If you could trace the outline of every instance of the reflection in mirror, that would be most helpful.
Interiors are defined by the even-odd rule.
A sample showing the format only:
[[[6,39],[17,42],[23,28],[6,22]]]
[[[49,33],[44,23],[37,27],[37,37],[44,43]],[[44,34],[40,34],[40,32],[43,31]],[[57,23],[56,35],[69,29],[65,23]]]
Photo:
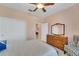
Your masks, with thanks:
[[[52,34],[63,35],[65,34],[65,24],[57,23],[51,26],[51,32]]]

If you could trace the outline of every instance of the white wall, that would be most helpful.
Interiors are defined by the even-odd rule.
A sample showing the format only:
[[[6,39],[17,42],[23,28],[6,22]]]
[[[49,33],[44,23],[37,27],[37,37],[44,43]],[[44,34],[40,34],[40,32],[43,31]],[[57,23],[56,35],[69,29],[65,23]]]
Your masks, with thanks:
[[[75,34],[79,34],[79,4],[78,4],[74,6],[62,11],[56,13],[49,16],[45,18],[45,22],[48,22],[49,26],[48,25],[49,29],[49,35],[51,32],[51,25],[55,24],[56,23],[61,23],[65,24],[65,35],[68,36],[69,41],[71,41],[73,35]]]
[[[26,23],[25,21],[13,19],[5,17],[0,17],[0,36],[1,38],[9,40],[10,38],[10,40],[13,39],[18,39],[16,40],[21,39],[27,39],[27,36],[26,38],[27,34],[27,30],[26,26],[27,28]]]
[[[27,24],[27,39],[34,39],[35,37],[35,30],[36,32],[35,25],[37,23],[39,23],[39,19],[36,17],[29,14],[28,13],[15,10],[13,10],[9,8],[1,6],[0,7],[0,17],[5,17],[13,19],[12,20],[16,19],[17,20],[22,20],[26,22]]]

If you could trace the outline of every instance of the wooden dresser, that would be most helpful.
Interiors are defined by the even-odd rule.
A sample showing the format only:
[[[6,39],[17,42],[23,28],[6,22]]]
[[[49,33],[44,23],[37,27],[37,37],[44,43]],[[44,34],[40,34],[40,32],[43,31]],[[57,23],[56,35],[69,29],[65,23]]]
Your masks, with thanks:
[[[64,36],[58,35],[47,35],[47,43],[56,47],[64,51],[64,45],[67,44],[68,44],[68,38]]]

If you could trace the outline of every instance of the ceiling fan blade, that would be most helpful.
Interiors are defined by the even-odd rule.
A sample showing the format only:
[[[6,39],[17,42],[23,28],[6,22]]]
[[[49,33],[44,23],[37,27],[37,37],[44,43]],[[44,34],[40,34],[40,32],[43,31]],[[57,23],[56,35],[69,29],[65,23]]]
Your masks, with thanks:
[[[29,4],[37,5],[39,3],[31,3]]]
[[[38,8],[37,7],[32,11],[36,11]]]
[[[44,5],[47,6],[56,4],[54,3],[45,3]]]
[[[29,11],[34,12],[39,8],[35,8],[34,10],[29,9]]]
[[[46,12],[45,8],[42,8],[43,11]]]

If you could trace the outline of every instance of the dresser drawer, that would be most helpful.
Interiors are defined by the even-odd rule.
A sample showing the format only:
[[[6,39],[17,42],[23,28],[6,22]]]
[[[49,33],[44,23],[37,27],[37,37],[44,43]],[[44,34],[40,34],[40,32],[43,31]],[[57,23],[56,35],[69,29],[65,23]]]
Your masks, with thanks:
[[[47,43],[58,48],[62,50],[64,50],[65,40],[66,42],[66,37],[62,36],[58,36],[48,35],[47,38]]]

